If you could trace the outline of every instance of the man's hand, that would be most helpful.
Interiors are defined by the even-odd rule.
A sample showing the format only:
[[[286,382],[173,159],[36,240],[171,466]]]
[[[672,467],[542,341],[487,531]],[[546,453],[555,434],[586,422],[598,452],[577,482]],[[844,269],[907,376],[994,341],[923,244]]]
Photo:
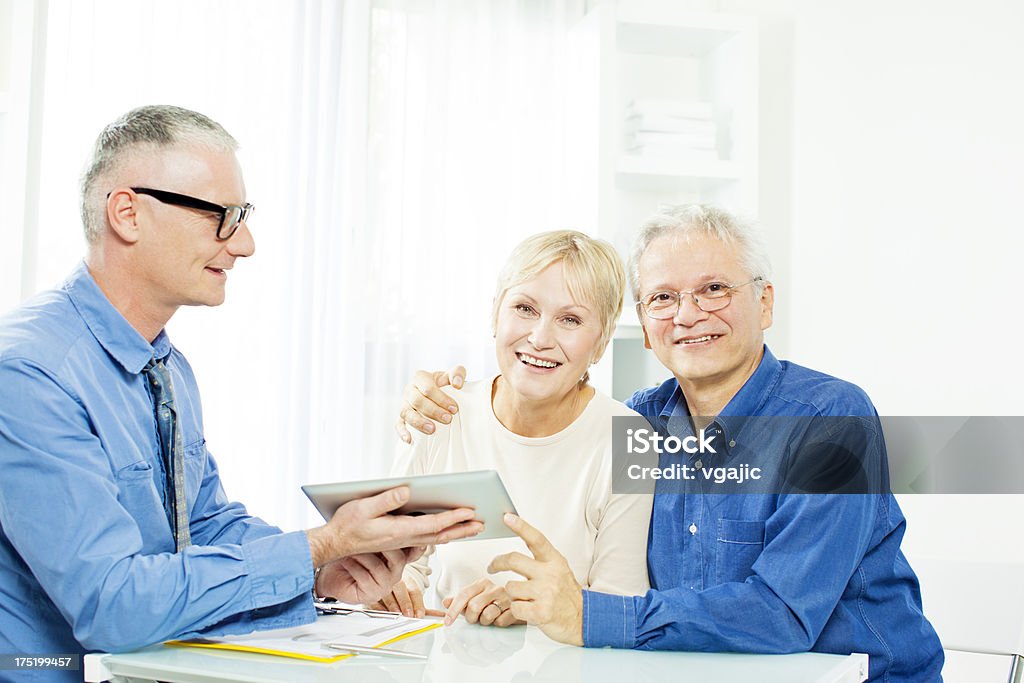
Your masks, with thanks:
[[[436,545],[476,535],[483,530],[483,522],[473,521],[474,511],[466,507],[439,513],[417,516],[387,514],[401,507],[409,498],[408,486],[401,486],[368,498],[352,501],[340,507],[327,524],[307,531],[314,567],[320,567],[344,557],[397,549]]]
[[[509,581],[505,587],[511,600],[511,612],[517,618],[538,626],[553,640],[582,647],[582,617],[583,611],[582,588],[575,578],[566,560],[539,531],[515,515],[507,514],[503,518],[507,526],[523,539],[534,558],[516,552],[504,554],[492,559],[487,572],[513,571],[527,578],[527,581]]]
[[[400,581],[405,565],[421,556],[424,549],[421,547],[402,550],[388,550],[378,554],[368,553],[349,556],[324,565],[317,578],[317,585],[313,588],[317,594],[326,597],[332,597],[340,601],[351,603],[366,603],[375,601],[391,591],[393,586]]]
[[[403,403],[399,418],[395,425],[395,431],[405,443],[411,443],[411,435],[406,426],[410,426],[425,434],[431,434],[435,431],[434,422],[451,423],[451,415],[458,412],[458,405],[440,388],[449,385],[456,389],[461,389],[464,383],[466,372],[465,368],[459,364],[449,372],[439,371],[435,372],[417,371],[412,381],[403,391]]]
[[[378,601],[370,605],[371,609],[385,610],[395,612],[399,612],[408,617],[422,618],[426,616],[439,617],[445,615],[441,610],[425,609],[422,590],[412,580],[403,580],[396,583],[391,590]]]
[[[455,597],[444,598],[443,603],[447,610],[445,614],[445,626],[453,624],[461,612],[470,624],[492,625],[502,627],[525,623],[514,616],[511,611],[511,599],[503,586],[498,586],[485,577],[463,588]]]

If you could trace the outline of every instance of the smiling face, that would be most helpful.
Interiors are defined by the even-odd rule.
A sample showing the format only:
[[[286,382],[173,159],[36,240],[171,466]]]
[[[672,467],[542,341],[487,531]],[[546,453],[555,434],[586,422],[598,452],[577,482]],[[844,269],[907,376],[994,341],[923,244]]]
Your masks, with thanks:
[[[665,320],[653,320],[640,312],[647,345],[676,377],[687,396],[710,390],[732,396],[755,371],[762,355],[763,333],[772,323],[773,289],[769,282],[759,296],[753,283],[736,289],[727,307],[710,313],[700,310],[691,296],[684,296],[675,317]],[[648,247],[639,261],[640,291],[641,299],[656,291],[678,291],[698,288],[713,281],[734,285],[746,282],[752,278],[741,265],[735,248],[714,237],[703,235],[692,235],[686,240],[670,232],[654,240]]]
[[[502,378],[519,400],[544,402],[569,398],[577,391],[580,378],[599,355],[603,326],[593,304],[574,300],[568,288],[561,261],[557,261],[543,270],[535,277],[508,289],[498,305],[495,329],[496,355]]]
[[[244,221],[230,239],[221,242],[215,237],[220,217],[214,213],[162,203],[151,196],[137,194],[134,200],[140,230],[135,256],[140,275],[137,285],[155,305],[171,312],[181,305],[218,305],[224,302],[227,274],[238,258],[251,255],[255,248],[252,236]],[[170,147],[144,164],[138,177],[132,184],[188,195],[222,205],[245,203],[245,188],[240,168],[233,152],[212,150],[194,146]]]

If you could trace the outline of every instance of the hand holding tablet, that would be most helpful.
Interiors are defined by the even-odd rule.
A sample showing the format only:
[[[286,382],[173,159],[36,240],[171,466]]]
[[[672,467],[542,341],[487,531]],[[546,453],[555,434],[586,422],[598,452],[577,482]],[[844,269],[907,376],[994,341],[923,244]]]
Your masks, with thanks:
[[[400,486],[409,486],[409,498],[404,504],[391,511],[391,514],[416,516],[441,512],[461,508],[469,508],[475,511],[475,519],[484,523],[484,531],[470,538],[482,539],[508,537],[515,535],[500,521],[505,513],[518,514],[497,472],[493,470],[476,471],[397,477],[381,479],[301,486],[303,491],[326,520],[330,520],[339,507],[351,501],[367,498]]]

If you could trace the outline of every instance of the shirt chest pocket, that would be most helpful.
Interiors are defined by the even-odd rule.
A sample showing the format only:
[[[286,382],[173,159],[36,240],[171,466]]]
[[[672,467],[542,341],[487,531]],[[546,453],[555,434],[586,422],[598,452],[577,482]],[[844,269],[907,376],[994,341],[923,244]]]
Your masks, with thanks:
[[[154,553],[167,551],[166,543],[170,540],[169,525],[162,502],[157,480],[159,475],[149,461],[138,461],[120,469],[116,476],[119,502],[136,523],[143,541],[142,552]]]
[[[719,519],[715,552],[715,583],[742,582],[753,574],[752,567],[764,549],[765,521]]]
[[[164,484],[161,473],[148,461],[142,460],[119,469],[116,476],[119,502],[136,522],[143,538],[143,552],[166,552],[168,543],[173,544],[168,517],[162,499]],[[190,512],[195,505],[205,472],[206,458],[205,439],[200,440],[184,448],[185,480],[187,502]]]

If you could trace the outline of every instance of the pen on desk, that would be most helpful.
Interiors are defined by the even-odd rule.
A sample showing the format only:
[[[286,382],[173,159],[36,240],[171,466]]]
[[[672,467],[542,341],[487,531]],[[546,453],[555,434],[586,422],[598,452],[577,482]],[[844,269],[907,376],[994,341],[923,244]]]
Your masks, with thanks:
[[[331,603],[314,601],[314,606],[321,614],[328,615],[339,615],[362,614],[372,618],[400,619],[404,616],[399,612],[394,612],[382,610],[363,609],[363,608],[341,606],[335,603]]]
[[[323,643],[327,647],[336,650],[348,651],[359,654],[375,654],[385,656],[397,657],[423,660],[428,659],[428,655],[409,652],[399,650],[352,645],[348,645],[341,643]]]

